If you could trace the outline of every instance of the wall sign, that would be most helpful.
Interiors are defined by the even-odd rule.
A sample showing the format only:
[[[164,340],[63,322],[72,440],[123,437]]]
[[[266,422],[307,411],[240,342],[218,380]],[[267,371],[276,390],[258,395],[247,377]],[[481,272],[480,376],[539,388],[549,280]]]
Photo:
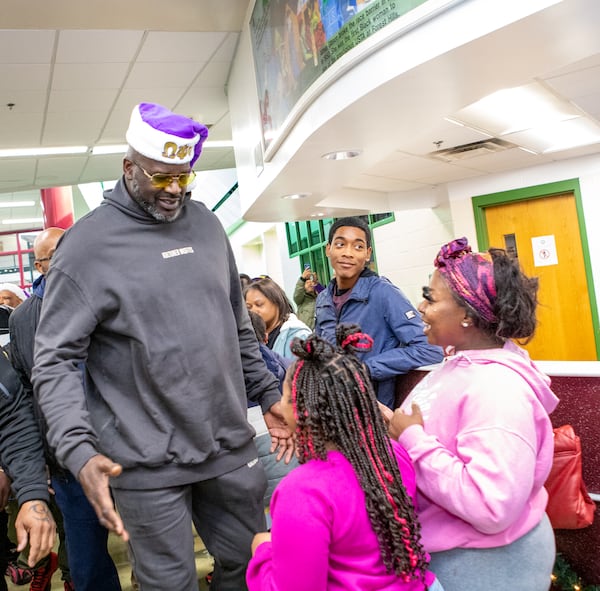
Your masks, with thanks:
[[[545,266],[558,265],[558,260],[554,234],[546,236],[531,237],[532,244],[534,265],[535,267]]]

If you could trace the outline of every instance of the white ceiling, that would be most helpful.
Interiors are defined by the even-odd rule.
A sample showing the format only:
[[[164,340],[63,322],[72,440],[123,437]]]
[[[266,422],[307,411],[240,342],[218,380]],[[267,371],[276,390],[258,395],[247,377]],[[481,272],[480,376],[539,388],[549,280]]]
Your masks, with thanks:
[[[167,3],[154,0],[87,0],[83,3],[78,0],[32,0],[25,4],[17,0],[3,0],[0,39],[0,149],[60,146],[94,146],[126,143],[124,137],[132,107],[142,101],[157,102],[210,125],[210,140],[231,140],[226,92],[226,83],[249,0],[171,0]],[[121,175],[122,155],[84,155],[0,159],[0,201],[36,200],[35,208],[0,209],[0,219],[41,217],[38,189],[114,179]],[[235,164],[232,148],[205,149],[198,170],[234,168]],[[21,227],[3,225],[0,230]]]
[[[412,205],[410,197],[422,189],[462,179],[600,152],[600,144],[539,156],[516,148],[446,163],[428,156],[441,140],[443,149],[484,139],[481,133],[448,123],[443,117],[500,88],[538,81],[558,96],[573,103],[595,122],[600,121],[600,2],[596,0],[564,0],[557,5],[455,49],[397,77],[341,113],[311,136],[249,211],[249,218],[263,221],[309,218],[317,209],[332,214],[365,209],[365,195],[372,210],[385,210],[390,203]],[[141,101],[156,102],[211,125],[210,140],[231,140],[226,85],[238,38],[249,4],[249,0],[172,0],[168,3],[151,0],[52,0],[3,0],[0,39],[0,149],[69,145],[93,146],[122,143],[132,106]],[[0,202],[33,198],[39,204],[39,188],[113,179],[120,175],[122,155],[0,159]],[[210,170],[235,167],[233,152],[230,148],[205,149],[197,169]],[[349,146],[360,148],[364,155],[354,161],[330,163],[314,156]],[[40,217],[40,206],[0,210],[0,217]],[[313,192],[315,197],[292,202],[281,200],[279,196],[296,192]]]

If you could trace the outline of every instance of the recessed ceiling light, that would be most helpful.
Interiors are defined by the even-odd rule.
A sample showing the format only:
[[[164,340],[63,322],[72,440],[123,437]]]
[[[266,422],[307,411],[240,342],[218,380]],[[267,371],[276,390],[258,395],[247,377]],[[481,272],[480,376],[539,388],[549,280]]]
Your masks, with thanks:
[[[311,195],[311,193],[292,193],[294,194],[289,194],[281,196],[282,199],[294,200],[301,199],[305,198]]]
[[[357,149],[355,150],[348,150],[338,151],[327,153],[322,155],[322,158],[330,160],[342,160],[355,158],[359,156],[363,151]]]

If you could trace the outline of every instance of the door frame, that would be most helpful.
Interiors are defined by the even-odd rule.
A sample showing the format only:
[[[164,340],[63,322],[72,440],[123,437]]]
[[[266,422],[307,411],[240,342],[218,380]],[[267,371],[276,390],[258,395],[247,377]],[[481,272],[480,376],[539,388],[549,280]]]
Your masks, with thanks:
[[[588,287],[588,295],[590,304],[597,359],[600,359],[600,325],[587,237],[584,214],[581,197],[580,187],[578,179],[569,179],[567,180],[472,197],[472,202],[478,246],[480,250],[487,250],[490,246],[484,211],[487,207],[520,201],[549,197],[566,193],[573,193],[575,200],[585,273]]]

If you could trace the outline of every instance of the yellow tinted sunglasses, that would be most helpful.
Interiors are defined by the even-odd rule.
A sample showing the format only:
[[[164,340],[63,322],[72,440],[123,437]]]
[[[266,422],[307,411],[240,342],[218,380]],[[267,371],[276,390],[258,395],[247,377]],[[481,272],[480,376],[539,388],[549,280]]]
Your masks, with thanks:
[[[171,175],[164,173],[149,174],[141,165],[131,159],[131,162],[139,168],[150,181],[153,186],[157,188],[163,189],[169,186],[174,181],[176,181],[182,189],[192,183],[196,175],[194,171],[183,172],[178,175]]]

